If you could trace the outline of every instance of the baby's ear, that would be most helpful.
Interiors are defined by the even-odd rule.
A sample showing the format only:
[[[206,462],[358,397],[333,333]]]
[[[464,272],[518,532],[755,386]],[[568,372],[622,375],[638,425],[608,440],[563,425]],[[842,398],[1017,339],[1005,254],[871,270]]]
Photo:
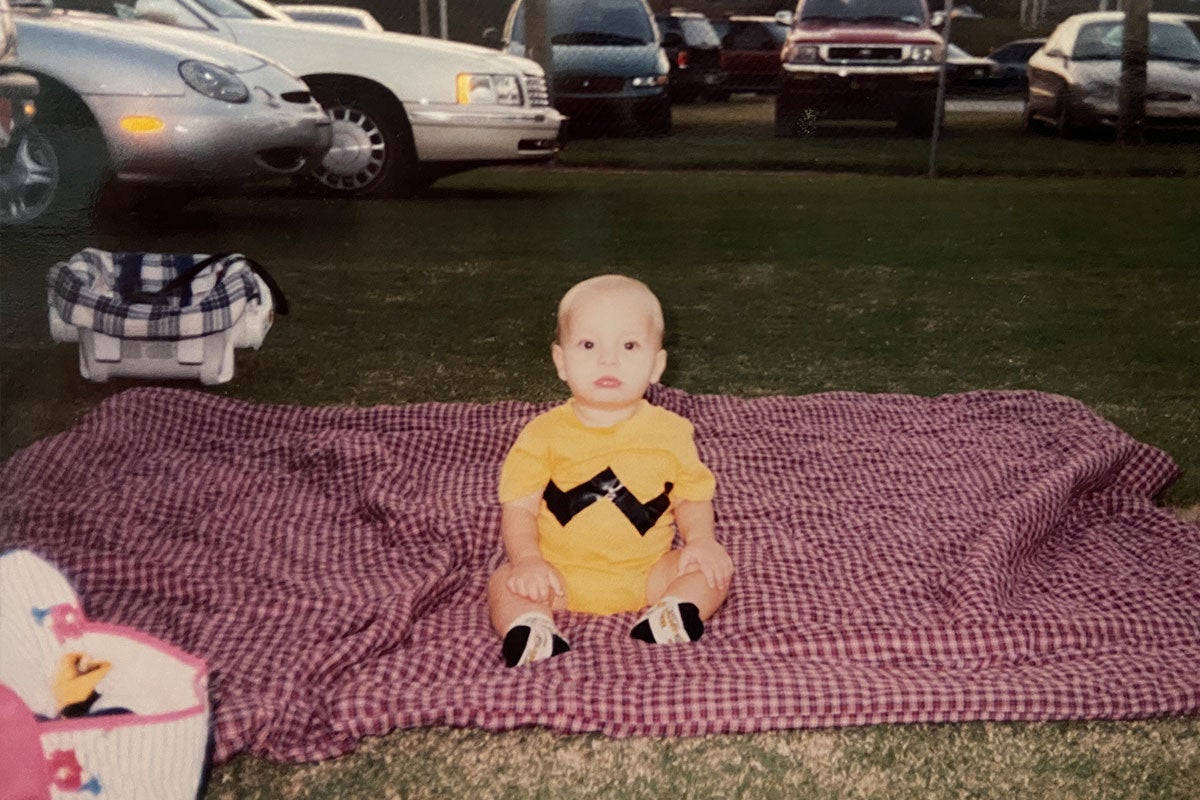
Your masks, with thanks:
[[[558,376],[561,380],[566,381],[567,379],[565,371],[565,355],[561,346],[556,341],[551,347],[552,360],[555,365]]]
[[[667,362],[667,350],[661,349],[656,353],[655,367],[651,383],[658,383],[662,375],[665,370]]]

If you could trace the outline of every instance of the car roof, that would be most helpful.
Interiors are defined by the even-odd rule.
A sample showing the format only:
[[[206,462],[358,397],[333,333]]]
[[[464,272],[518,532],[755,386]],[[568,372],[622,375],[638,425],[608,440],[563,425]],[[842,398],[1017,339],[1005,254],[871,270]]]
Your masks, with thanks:
[[[1124,11],[1098,11],[1094,12],[1086,12],[1068,17],[1062,24],[1082,25],[1091,22],[1101,22],[1122,21],[1126,18]],[[1149,18],[1154,21],[1183,23],[1200,21],[1200,15],[1172,12],[1153,12],[1149,12]]]

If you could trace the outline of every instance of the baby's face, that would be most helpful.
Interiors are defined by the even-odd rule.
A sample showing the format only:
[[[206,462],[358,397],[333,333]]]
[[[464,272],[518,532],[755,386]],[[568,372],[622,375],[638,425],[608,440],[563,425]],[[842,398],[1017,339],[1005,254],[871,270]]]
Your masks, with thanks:
[[[559,377],[567,383],[577,404],[597,411],[612,412],[634,407],[642,398],[649,385],[660,378],[666,363],[666,353],[661,347],[661,333],[657,328],[650,301],[640,292],[629,290],[613,292],[594,292],[580,298],[564,322],[561,340],[553,345],[552,352]]]

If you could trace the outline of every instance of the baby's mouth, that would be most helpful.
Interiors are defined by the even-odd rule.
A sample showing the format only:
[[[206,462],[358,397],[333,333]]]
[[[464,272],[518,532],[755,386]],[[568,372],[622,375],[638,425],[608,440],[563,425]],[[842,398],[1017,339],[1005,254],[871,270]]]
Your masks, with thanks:
[[[617,388],[621,385],[621,381],[617,378],[613,376],[602,376],[594,381],[594,385],[599,388],[606,389]]]

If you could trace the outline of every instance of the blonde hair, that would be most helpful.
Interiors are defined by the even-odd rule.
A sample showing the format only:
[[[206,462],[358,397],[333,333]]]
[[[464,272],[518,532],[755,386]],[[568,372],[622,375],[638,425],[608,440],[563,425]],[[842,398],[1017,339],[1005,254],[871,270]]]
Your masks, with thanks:
[[[606,274],[587,279],[572,286],[563,296],[558,305],[555,341],[561,344],[569,318],[577,306],[590,294],[612,294],[627,293],[638,297],[644,302],[651,319],[652,328],[660,346],[665,330],[665,322],[660,302],[646,284],[636,279],[617,274]]]

